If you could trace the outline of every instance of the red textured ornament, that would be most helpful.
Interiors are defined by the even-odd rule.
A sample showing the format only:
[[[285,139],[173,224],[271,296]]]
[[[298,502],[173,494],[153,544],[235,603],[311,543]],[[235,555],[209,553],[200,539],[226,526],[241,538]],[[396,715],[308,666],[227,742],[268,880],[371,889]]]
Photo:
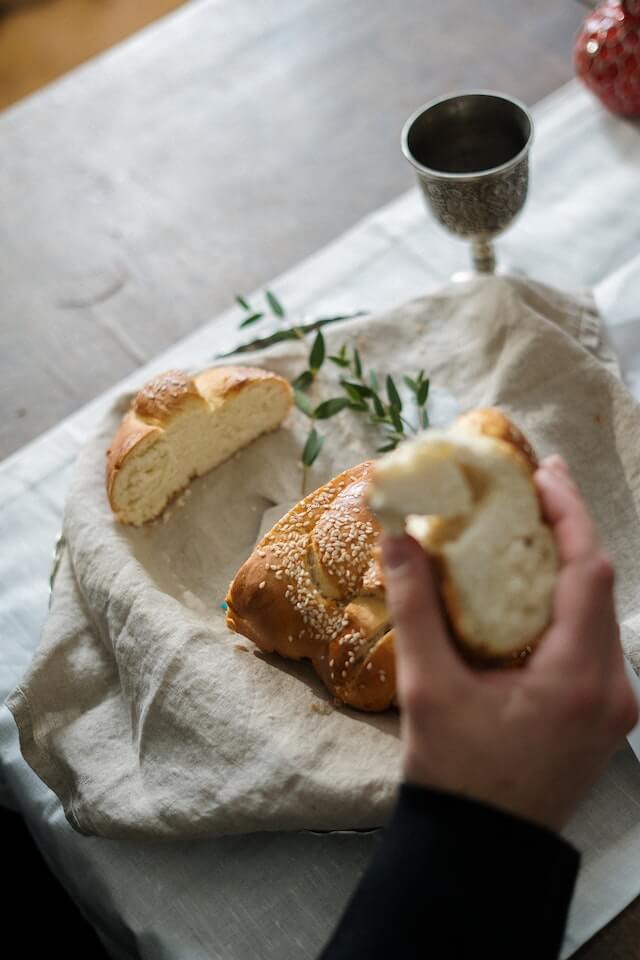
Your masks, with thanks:
[[[576,40],[574,61],[577,74],[610,111],[629,117],[640,117],[640,0],[606,0],[587,16]]]

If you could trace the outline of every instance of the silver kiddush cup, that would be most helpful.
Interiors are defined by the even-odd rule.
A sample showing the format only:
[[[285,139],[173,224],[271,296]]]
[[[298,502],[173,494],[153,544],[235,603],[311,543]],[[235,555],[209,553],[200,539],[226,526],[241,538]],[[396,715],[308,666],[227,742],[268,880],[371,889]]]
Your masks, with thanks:
[[[411,116],[402,130],[402,150],[415,169],[428,206],[438,221],[451,232],[472,241],[473,266],[478,273],[492,273],[496,270],[492,239],[508,227],[525,204],[528,186],[528,156],[533,136],[533,121],[525,106],[509,96],[491,91],[473,90],[456,93],[430,101]]]

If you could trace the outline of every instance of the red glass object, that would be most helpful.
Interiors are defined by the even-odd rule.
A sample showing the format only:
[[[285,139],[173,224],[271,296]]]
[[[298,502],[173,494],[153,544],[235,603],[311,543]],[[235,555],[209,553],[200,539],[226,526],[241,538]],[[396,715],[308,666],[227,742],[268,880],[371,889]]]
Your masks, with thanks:
[[[629,117],[640,117],[640,0],[606,0],[587,16],[576,38],[574,61],[577,74],[610,111]]]

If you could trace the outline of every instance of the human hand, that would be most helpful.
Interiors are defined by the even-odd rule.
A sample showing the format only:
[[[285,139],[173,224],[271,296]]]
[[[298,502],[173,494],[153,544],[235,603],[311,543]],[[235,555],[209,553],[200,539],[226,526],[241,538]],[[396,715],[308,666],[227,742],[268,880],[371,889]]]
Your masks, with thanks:
[[[382,537],[382,551],[387,597],[395,630],[397,658],[397,683],[401,714],[405,778],[412,782],[470,796],[557,830],[566,824],[584,793],[599,774],[623,737],[638,721],[638,706],[625,672],[613,597],[614,572],[586,507],[562,459],[552,456],[537,470],[536,481],[546,517],[553,529],[560,560],[551,624],[522,669],[474,671],[461,659],[448,635],[427,555],[412,537]]]

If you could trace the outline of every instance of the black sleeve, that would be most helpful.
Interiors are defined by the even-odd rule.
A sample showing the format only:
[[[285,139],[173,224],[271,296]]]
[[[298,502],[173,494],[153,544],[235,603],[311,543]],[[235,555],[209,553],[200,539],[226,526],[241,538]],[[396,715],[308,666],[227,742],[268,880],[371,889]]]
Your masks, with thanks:
[[[493,960],[549,960],[558,956],[579,863],[579,854],[558,835],[538,825],[470,799],[409,784],[402,785],[395,811],[369,864],[320,960],[383,960],[447,958],[462,960],[489,957]]]

